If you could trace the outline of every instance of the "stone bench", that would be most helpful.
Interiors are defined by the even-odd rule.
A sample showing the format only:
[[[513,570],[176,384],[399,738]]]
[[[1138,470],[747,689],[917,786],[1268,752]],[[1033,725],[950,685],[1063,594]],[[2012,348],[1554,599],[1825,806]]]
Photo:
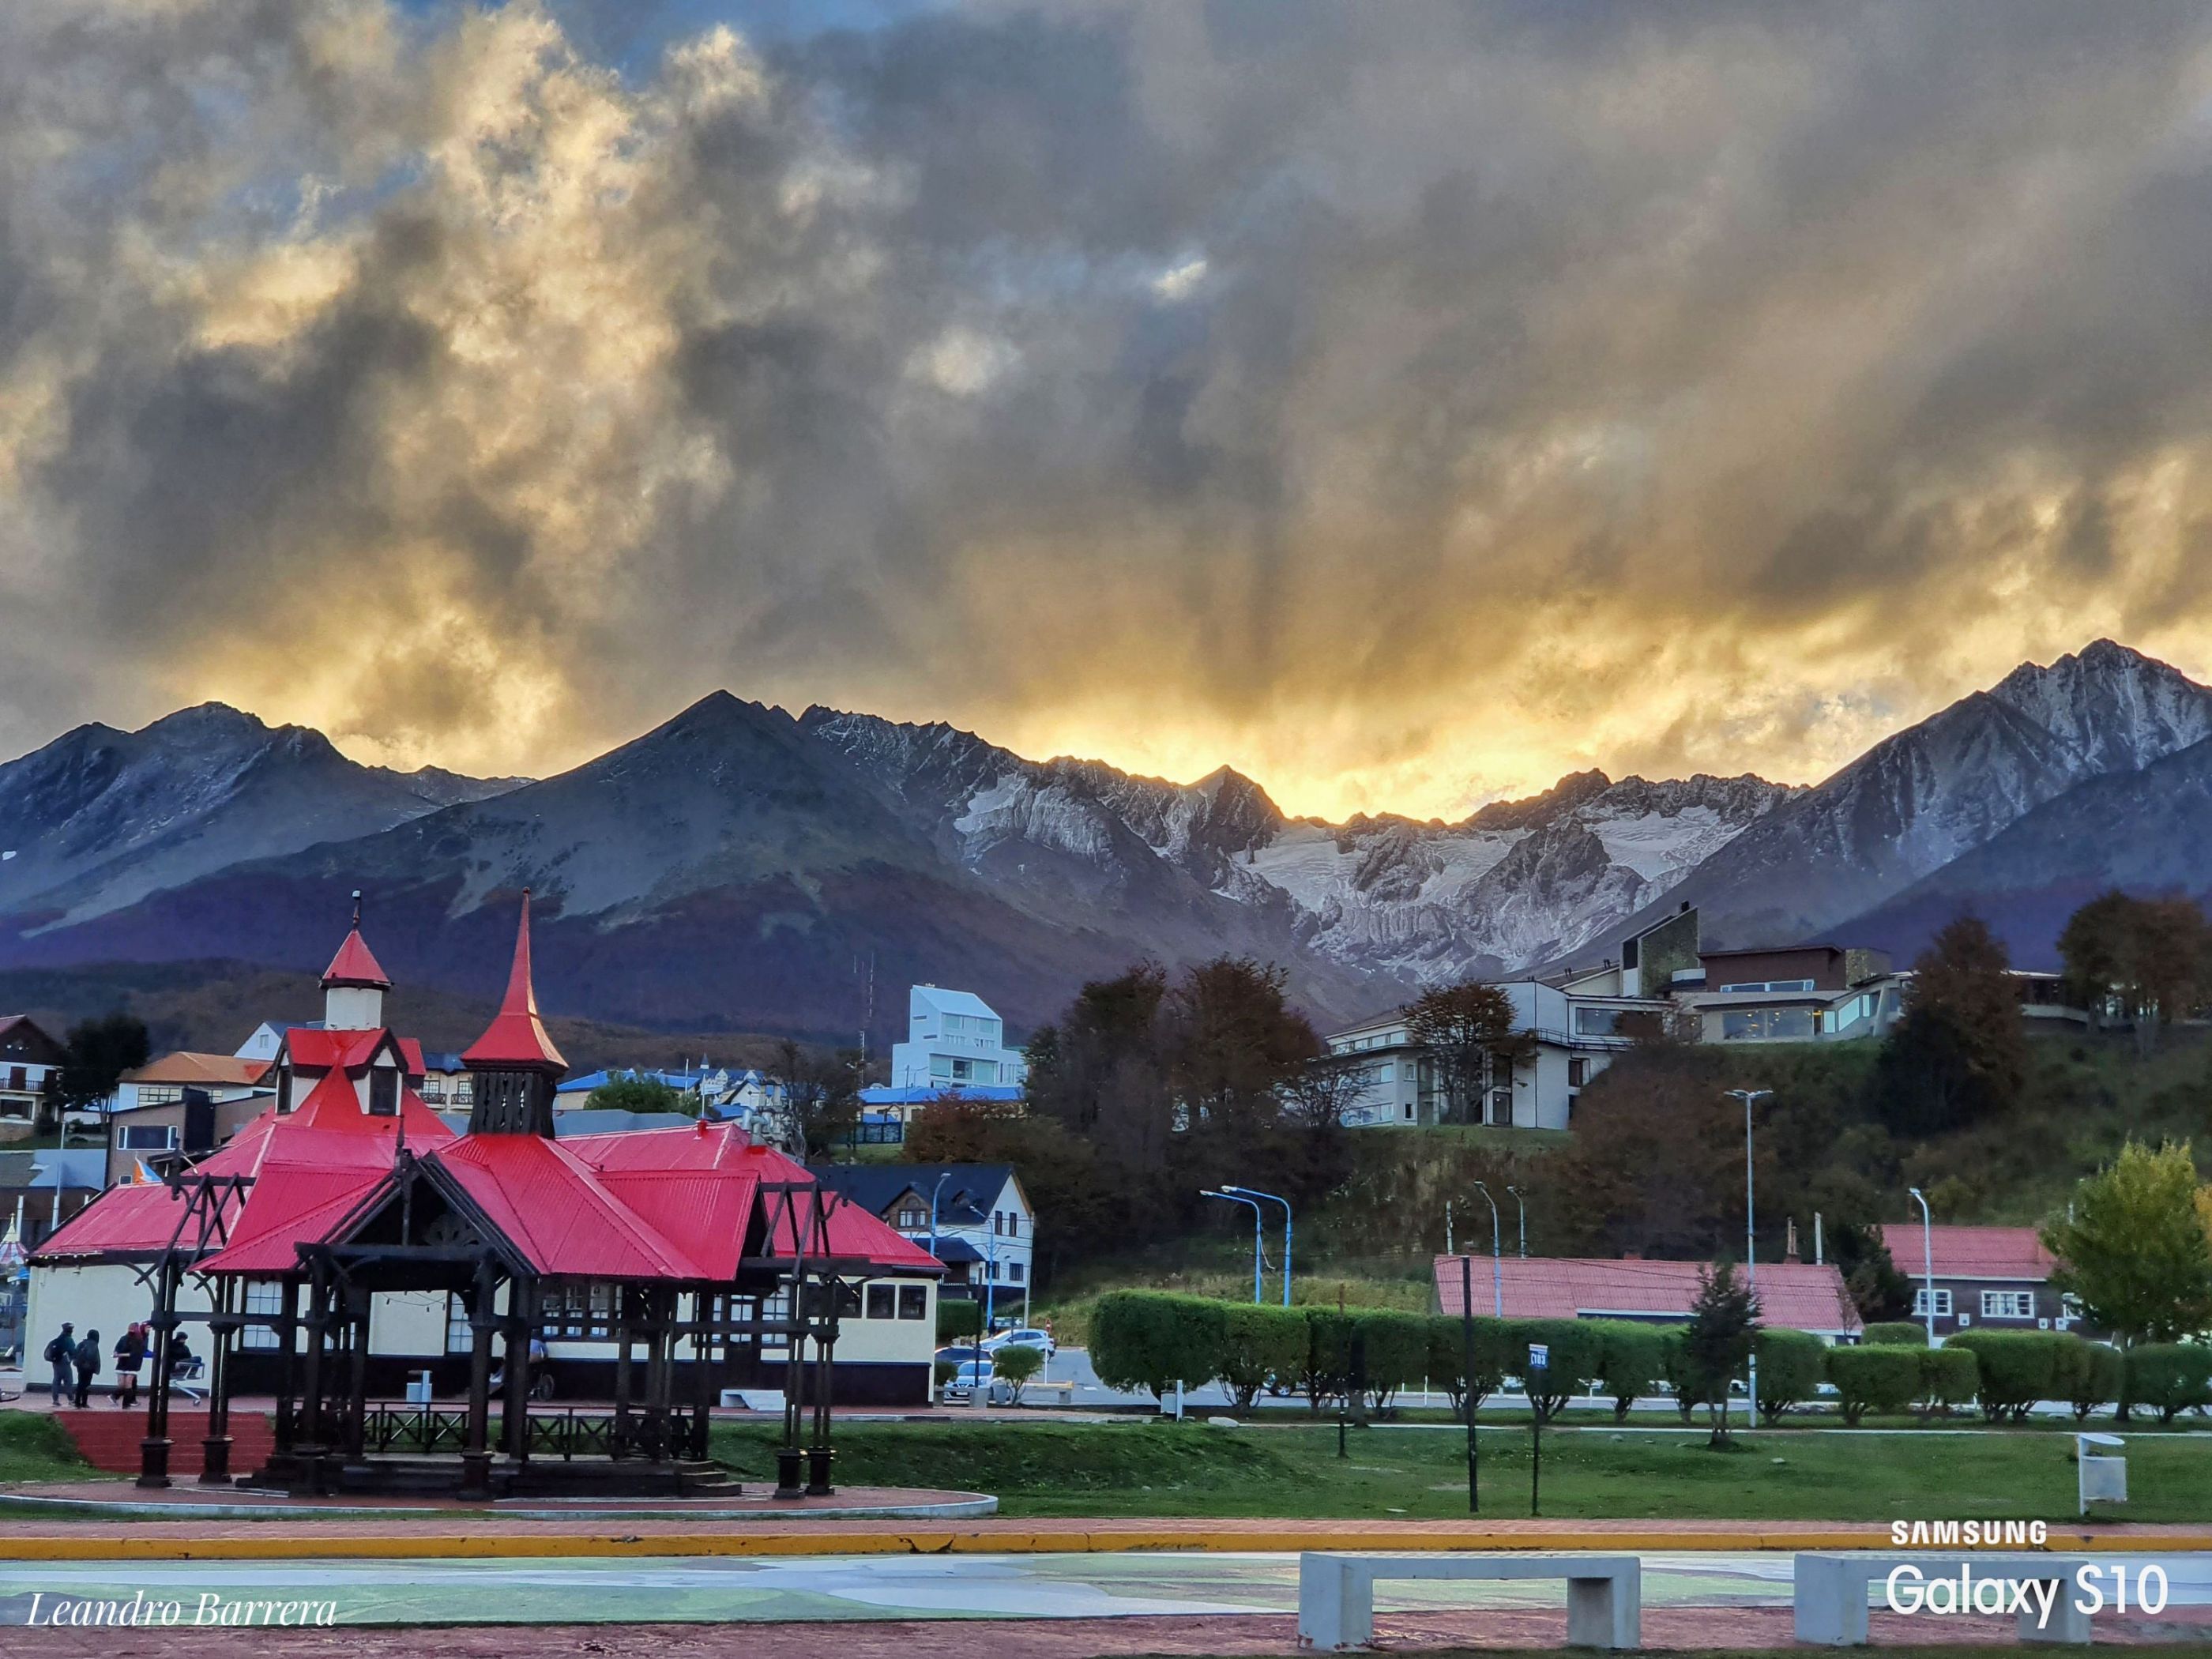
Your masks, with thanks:
[[[2039,1603],[2032,1601],[2018,1613],[2017,1632],[2021,1642],[2087,1644],[2091,1639],[2089,1618],[2075,1604],[2075,1576],[2088,1558],[2042,1553],[2004,1553],[1966,1551],[1949,1553],[1811,1553],[1796,1554],[1794,1565],[1794,1617],[1796,1638],[1799,1643],[1832,1645],[1863,1645],[1869,1642],[1869,1595],[1898,1566],[1909,1565],[1919,1570],[1923,1584],[1943,1577],[1956,1581],[1962,1568],[1970,1568],[1975,1583],[1988,1579],[2057,1583],[2047,1623],[2039,1625]],[[1917,1613],[1939,1629],[1948,1615]]]
[[[1568,1591],[1568,1645],[1632,1650],[1640,1644],[1640,1559],[1632,1555],[1468,1554],[1444,1552],[1408,1554],[1315,1553],[1300,1556],[1298,1632],[1300,1647],[1334,1651],[1367,1645],[1373,1636],[1373,1586],[1377,1580],[1475,1580],[1565,1579]]]

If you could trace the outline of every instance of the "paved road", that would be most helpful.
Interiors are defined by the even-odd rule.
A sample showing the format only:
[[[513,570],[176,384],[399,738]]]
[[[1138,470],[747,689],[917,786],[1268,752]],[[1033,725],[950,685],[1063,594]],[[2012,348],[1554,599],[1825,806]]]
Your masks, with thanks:
[[[1283,1613],[1296,1610],[1295,1554],[1167,1553],[769,1559],[76,1564],[0,1563],[0,1626],[25,1621],[33,1596],[127,1600],[138,1592],[195,1607],[210,1592],[222,1600],[335,1600],[339,1623],[368,1625],[860,1621],[974,1619],[1012,1620]],[[1647,1607],[1780,1607],[1790,1604],[1790,1556],[1682,1553],[1644,1555]],[[1401,1611],[1557,1607],[1565,1604],[1563,1583],[1395,1583],[1378,1589],[1377,1608]],[[2212,1554],[2125,1557],[2135,1571],[2154,1561],[2167,1573],[2173,1609],[2212,1608]]]

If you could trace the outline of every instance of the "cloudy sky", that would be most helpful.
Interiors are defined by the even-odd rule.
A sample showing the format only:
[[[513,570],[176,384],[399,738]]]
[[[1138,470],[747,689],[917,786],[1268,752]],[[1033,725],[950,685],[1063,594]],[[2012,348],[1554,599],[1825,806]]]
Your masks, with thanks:
[[[708,690],[957,722],[1028,753],[1079,752],[1178,777],[1235,763],[1296,811],[1451,813],[1580,767],[1819,777],[1878,736],[2004,672],[2109,634],[2212,678],[2212,21],[2201,5],[1628,3],[983,3],[297,0],[10,0],[0,9],[0,752],[91,718],[128,725],[210,696],[323,727],[363,759],[544,773],[639,732]]]

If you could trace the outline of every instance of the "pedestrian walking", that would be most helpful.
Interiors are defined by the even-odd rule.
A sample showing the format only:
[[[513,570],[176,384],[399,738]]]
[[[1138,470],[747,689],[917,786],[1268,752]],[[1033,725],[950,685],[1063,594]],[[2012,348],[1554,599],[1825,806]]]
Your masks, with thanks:
[[[112,1395],[118,1407],[128,1410],[137,1404],[140,1370],[147,1356],[147,1329],[143,1323],[133,1323],[118,1340],[115,1348],[117,1384]]]
[[[74,1364],[75,1345],[72,1323],[64,1322],[57,1336],[51,1340],[42,1354],[51,1367],[52,1402],[57,1410],[73,1395],[75,1388]]]
[[[73,1403],[79,1409],[88,1408],[93,1382],[101,1370],[104,1358],[99,1333],[95,1329],[88,1331],[85,1338],[78,1343],[75,1352],[76,1382]]]

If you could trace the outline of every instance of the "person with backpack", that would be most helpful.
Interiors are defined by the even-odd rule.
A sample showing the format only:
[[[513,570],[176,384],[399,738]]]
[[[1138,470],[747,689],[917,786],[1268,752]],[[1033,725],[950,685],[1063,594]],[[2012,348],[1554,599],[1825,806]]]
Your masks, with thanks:
[[[74,1364],[75,1345],[72,1323],[64,1322],[57,1337],[52,1338],[43,1352],[43,1356],[51,1367],[52,1402],[57,1410],[74,1394]]]
[[[118,1407],[127,1409],[133,1407],[137,1401],[140,1370],[147,1356],[147,1330],[143,1323],[133,1323],[118,1340],[115,1349],[117,1384],[112,1395]]]
[[[74,1356],[76,1376],[74,1404],[79,1409],[88,1408],[94,1380],[101,1370],[104,1357],[97,1329],[89,1331],[76,1348]]]

